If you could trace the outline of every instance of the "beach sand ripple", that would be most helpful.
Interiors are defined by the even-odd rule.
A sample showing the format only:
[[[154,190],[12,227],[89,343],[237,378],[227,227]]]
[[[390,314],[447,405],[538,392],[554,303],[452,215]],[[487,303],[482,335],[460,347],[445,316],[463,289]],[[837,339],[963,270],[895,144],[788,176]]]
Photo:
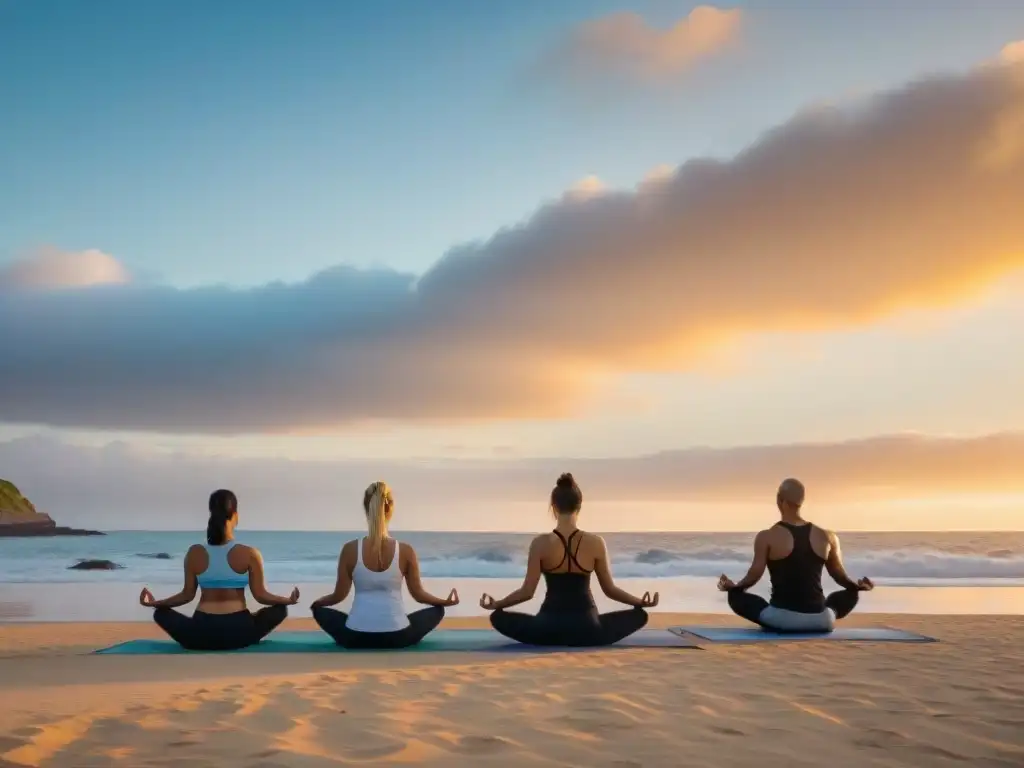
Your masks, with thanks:
[[[941,638],[930,645],[820,643],[744,646],[708,646],[703,652],[647,649],[547,655],[418,654],[258,655],[222,657],[101,657],[80,655],[81,649],[140,634],[141,627],[77,625],[60,633],[74,641],[54,644],[52,627],[0,626],[0,740],[0,766],[63,766],[309,768],[345,765],[695,767],[829,766],[833,768],[872,766],[1024,766],[1024,617],[863,617],[863,623],[891,623]],[[658,616],[658,623],[726,622],[722,617]],[[33,631],[47,643],[30,644]]]

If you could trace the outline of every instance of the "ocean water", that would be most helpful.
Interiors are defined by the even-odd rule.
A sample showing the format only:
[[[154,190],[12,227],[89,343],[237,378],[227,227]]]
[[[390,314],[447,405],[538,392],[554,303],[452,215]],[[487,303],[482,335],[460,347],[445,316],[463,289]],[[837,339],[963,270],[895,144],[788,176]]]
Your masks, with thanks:
[[[97,537],[0,539],[0,604],[7,606],[0,620],[139,619],[138,590],[148,584],[159,596],[178,590],[182,581],[182,555],[200,537],[194,532],[123,532]],[[854,577],[870,576],[879,588],[864,598],[864,609],[881,612],[966,613],[1024,613],[1024,533],[855,533],[841,534],[847,568]],[[740,578],[750,562],[752,535],[731,533],[606,533],[615,575],[626,588],[660,590],[663,599],[658,609],[696,612],[728,610],[713,584],[720,573]],[[464,601],[453,614],[482,613],[476,604],[482,591],[500,595],[516,586],[523,576],[530,534],[398,532],[394,535],[416,547],[427,586],[440,593],[455,585]],[[284,594],[295,584],[303,590],[303,605],[333,585],[339,548],[357,532],[239,532],[239,540],[262,549],[271,586]],[[67,569],[80,559],[108,559],[124,567],[113,571],[76,571]],[[305,615],[305,609],[297,606],[294,615]]]

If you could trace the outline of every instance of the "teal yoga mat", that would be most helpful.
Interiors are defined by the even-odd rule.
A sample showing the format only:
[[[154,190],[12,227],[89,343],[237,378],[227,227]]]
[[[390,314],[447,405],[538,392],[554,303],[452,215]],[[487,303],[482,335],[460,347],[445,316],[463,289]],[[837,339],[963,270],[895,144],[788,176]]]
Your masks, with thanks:
[[[669,631],[682,637],[691,636],[696,638],[698,642],[725,643],[785,642],[794,641],[855,641],[878,642],[936,642],[933,638],[897,629],[882,627],[863,628],[853,627],[840,627],[829,633],[778,633],[765,630],[758,627],[718,627],[678,626],[669,628]]]
[[[626,648],[696,648],[690,639],[665,630],[642,630],[614,645],[600,649],[544,647],[517,644],[490,629],[468,630],[437,630],[428,635],[420,644],[407,649],[386,651],[350,651],[336,645],[328,635],[319,631],[276,632],[259,644],[238,651],[216,652],[187,651],[172,641],[143,639],[129,641],[94,652],[104,655],[175,655],[205,653],[230,653],[234,654],[271,653],[399,653],[473,651],[534,653],[599,650]]]

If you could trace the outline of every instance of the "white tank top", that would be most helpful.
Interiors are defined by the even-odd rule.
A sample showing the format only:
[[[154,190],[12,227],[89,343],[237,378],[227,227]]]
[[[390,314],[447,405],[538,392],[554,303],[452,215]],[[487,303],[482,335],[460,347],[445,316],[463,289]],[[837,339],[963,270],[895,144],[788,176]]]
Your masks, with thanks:
[[[239,543],[232,540],[223,545],[202,545],[208,554],[208,568],[198,576],[199,587],[212,589],[219,588],[232,589],[230,588],[244,589],[248,586],[249,580],[248,573],[238,573],[232,569],[228,561],[228,553]]]
[[[367,569],[362,560],[364,539],[357,540],[357,561],[353,573],[354,599],[346,624],[347,628],[360,632],[391,632],[409,627],[409,621],[404,608],[402,594],[403,575],[400,568],[399,543],[395,539],[395,549],[391,564],[384,572],[377,572]]]

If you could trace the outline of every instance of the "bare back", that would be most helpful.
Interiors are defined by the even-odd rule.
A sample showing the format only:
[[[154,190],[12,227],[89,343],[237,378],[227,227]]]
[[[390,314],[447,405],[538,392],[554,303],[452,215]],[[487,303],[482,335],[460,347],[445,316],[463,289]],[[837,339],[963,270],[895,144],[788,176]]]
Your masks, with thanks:
[[[408,569],[409,554],[412,550],[407,545],[399,544],[394,538],[389,538],[384,541],[378,551],[367,536],[345,543],[341,553],[341,563],[351,579],[357,563],[361,561],[363,566],[368,570],[374,573],[384,573],[390,569],[395,558],[399,558],[398,566],[404,575]]]
[[[772,561],[781,560],[793,553],[794,541],[792,533],[783,525],[776,525],[762,532],[768,543],[768,559]],[[811,523],[805,523],[811,527],[810,536],[811,549],[823,560],[827,561],[832,547],[833,534]]]
[[[418,602],[430,605],[447,605],[450,604],[428,593],[423,586],[421,579],[418,558],[414,548],[406,543],[401,543],[392,538],[383,540],[379,553],[366,537],[346,542],[339,553],[336,584],[332,593],[322,598],[319,604],[324,607],[336,604],[346,598],[353,586],[356,568],[358,564],[373,574],[384,574],[394,567],[396,558],[398,569],[411,597]]]
[[[388,538],[382,543],[379,549],[375,548],[368,537],[364,537],[357,545],[362,547],[362,564],[369,570],[376,573],[382,573],[390,569],[395,558],[399,557],[399,567],[404,571],[401,555],[401,548],[396,539]]]
[[[206,613],[217,614],[231,613],[246,610],[245,590],[241,588],[214,588],[202,587],[198,609]],[[206,572],[210,565],[209,554],[203,545],[192,545],[185,557],[186,580],[193,579],[198,583],[199,578]],[[240,575],[251,572],[254,551],[246,545],[236,543],[227,554],[227,562],[232,571]]]
[[[534,539],[534,546],[539,549],[541,570],[547,573],[592,572],[597,569],[605,550],[604,545],[600,538],[578,529],[561,539],[556,532],[541,534]]]

